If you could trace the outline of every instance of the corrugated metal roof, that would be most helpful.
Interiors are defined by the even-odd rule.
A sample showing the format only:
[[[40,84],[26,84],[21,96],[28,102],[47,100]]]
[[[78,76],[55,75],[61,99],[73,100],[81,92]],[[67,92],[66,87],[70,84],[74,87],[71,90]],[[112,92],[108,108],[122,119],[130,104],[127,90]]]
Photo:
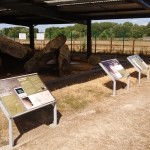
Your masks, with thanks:
[[[119,18],[117,19],[126,18],[139,18],[150,17],[150,1],[148,0],[1,0],[0,3],[0,22],[3,23],[17,24],[24,25],[28,26],[34,24],[45,24],[68,23],[85,23],[87,19],[88,20],[103,19],[113,19]]]

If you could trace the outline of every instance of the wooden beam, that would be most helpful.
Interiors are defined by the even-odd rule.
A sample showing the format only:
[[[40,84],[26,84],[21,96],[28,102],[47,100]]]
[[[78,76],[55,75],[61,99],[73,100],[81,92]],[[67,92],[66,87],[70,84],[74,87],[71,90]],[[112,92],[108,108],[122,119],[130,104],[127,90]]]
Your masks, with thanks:
[[[75,15],[74,14],[73,18],[71,14],[61,12],[52,7],[49,8],[48,6],[44,5],[37,5],[36,3],[32,3],[28,1],[28,3],[23,1],[24,2],[17,0],[4,0],[0,1],[0,6],[10,9],[15,10],[26,13],[27,14],[31,14],[32,16],[32,14],[37,16],[44,17],[48,19],[52,19],[62,21],[68,23],[76,22],[77,23],[85,24],[85,22],[84,21],[80,21],[79,17]]]

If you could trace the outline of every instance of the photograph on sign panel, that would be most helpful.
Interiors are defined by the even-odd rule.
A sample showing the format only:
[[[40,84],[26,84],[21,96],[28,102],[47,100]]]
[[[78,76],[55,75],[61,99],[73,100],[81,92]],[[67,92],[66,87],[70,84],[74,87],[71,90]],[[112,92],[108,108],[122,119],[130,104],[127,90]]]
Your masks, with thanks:
[[[14,88],[14,90],[17,95],[18,96],[20,97],[18,98],[23,98],[27,96],[27,95],[23,88],[21,87],[17,87],[19,88]]]
[[[117,71],[123,69],[123,68],[120,64],[117,59],[111,59],[109,60],[103,61],[101,62],[102,64],[111,75],[116,79],[118,79],[122,77],[122,75]]]

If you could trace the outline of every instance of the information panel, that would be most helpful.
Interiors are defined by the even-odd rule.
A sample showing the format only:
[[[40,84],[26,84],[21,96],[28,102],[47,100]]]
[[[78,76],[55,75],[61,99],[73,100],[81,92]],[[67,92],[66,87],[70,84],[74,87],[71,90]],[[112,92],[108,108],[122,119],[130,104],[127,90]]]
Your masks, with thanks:
[[[139,55],[136,54],[128,57],[127,58],[132,64],[135,68],[142,70],[147,70],[149,68],[147,64],[141,59]]]
[[[55,100],[51,93],[49,92],[47,88],[38,75],[39,74],[28,74],[30,75],[21,76],[10,78],[0,80],[0,100],[4,107],[8,113],[10,117],[14,117],[24,113],[28,111],[49,103],[55,102]]]
[[[26,33],[19,33],[19,40],[26,40]]]
[[[45,37],[44,33],[36,33],[36,39],[39,40],[44,40],[44,35]]]
[[[109,59],[111,60],[101,61],[102,62],[98,64],[104,69],[104,71],[114,79],[117,80],[123,77],[125,77],[129,76],[129,73],[127,72],[126,71],[123,67],[119,62],[117,59]]]

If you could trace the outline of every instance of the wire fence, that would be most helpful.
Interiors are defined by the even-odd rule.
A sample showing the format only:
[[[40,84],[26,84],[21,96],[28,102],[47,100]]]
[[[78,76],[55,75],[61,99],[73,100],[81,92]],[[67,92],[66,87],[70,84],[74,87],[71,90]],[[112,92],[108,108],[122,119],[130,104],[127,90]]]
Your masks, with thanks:
[[[147,55],[150,54],[150,40],[134,39],[126,39],[122,38],[124,39],[118,39],[100,40],[95,40],[91,39],[92,41],[92,46],[91,44],[92,49],[92,53],[113,53],[130,54],[143,54]],[[87,42],[85,38],[80,38],[78,39],[70,39],[66,41],[66,43],[69,47],[70,51],[73,52],[86,53],[87,49]],[[45,47],[49,40],[45,40],[39,41],[40,40],[35,40],[35,49],[40,50],[44,47]],[[25,45],[28,45],[29,47],[29,40],[20,40],[16,39],[15,41],[19,42]]]

